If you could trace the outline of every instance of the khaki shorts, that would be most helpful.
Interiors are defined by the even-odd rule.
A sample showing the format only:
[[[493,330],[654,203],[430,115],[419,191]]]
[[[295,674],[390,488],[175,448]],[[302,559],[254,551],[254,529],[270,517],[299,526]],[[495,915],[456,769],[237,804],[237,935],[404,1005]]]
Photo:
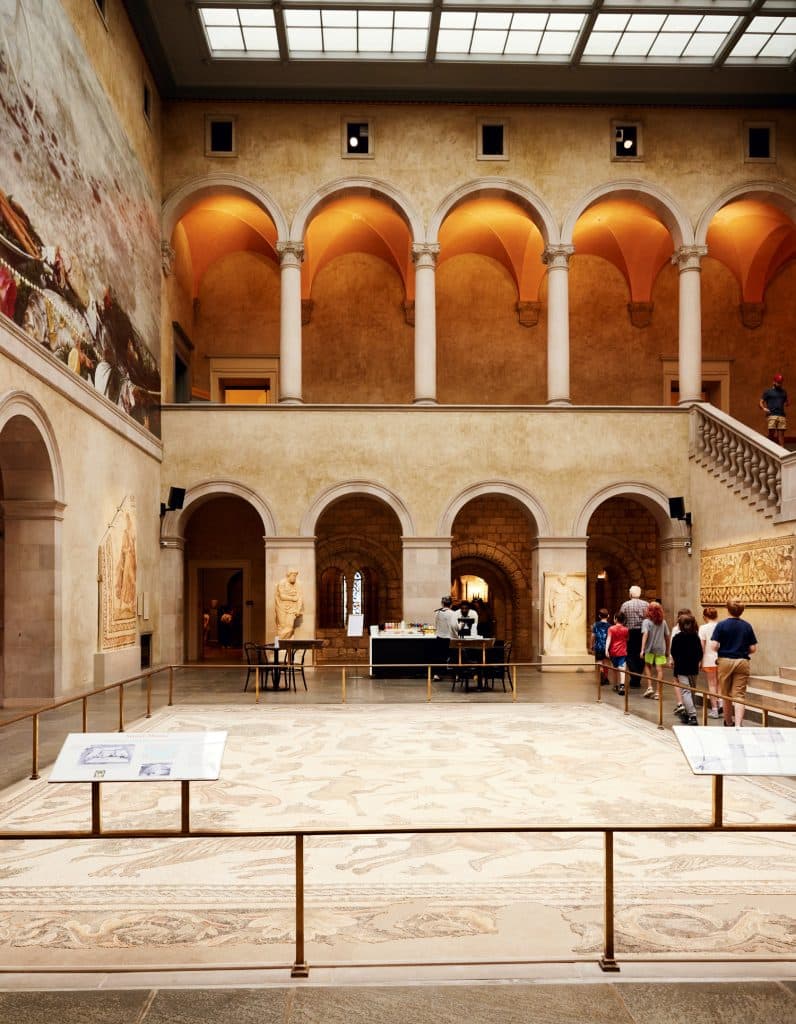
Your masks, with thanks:
[[[750,662],[748,658],[732,659],[719,657],[718,662],[718,681],[721,694],[731,700],[744,699],[750,675]]]
[[[786,430],[786,418],[783,416],[772,416],[774,415],[768,417],[767,422],[767,426],[768,430]]]

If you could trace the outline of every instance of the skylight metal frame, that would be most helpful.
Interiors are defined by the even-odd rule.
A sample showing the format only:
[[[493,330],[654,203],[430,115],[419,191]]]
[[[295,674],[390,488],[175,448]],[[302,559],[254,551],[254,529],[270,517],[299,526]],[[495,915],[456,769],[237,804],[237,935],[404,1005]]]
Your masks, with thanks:
[[[282,0],[276,3],[257,0],[203,0],[194,4],[210,60],[319,61],[405,61],[421,63],[504,63],[551,64],[614,67],[761,67],[796,68],[796,0],[511,0]],[[291,45],[303,36],[296,22],[314,17],[318,25],[303,35],[308,46]],[[427,16],[427,27],[406,28],[401,24],[414,13]],[[212,22],[229,20],[229,33],[209,24],[204,12],[216,12]],[[248,43],[267,38],[268,48],[249,48]],[[260,17],[274,23],[263,26],[246,24]],[[239,38],[243,46],[218,46]],[[368,24],[372,21],[384,21],[384,26]]]

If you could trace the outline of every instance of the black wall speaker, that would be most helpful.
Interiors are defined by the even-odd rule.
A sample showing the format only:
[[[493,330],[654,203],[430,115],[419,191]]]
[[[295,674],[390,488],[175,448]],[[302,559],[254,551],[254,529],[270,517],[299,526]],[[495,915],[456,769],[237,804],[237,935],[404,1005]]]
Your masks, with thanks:
[[[680,520],[685,519],[685,506],[683,497],[670,497],[668,500],[670,518]]]
[[[170,486],[168,498],[168,510],[179,510],[183,508],[185,493],[185,488],[171,487]]]

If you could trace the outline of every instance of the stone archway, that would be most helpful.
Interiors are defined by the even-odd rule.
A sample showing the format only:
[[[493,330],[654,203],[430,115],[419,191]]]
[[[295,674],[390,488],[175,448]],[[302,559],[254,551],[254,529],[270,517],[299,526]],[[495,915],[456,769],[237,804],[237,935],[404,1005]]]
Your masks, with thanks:
[[[52,428],[43,409],[27,395],[13,392],[0,400],[0,608],[0,703],[6,706],[39,704],[58,695],[62,687],[61,672],[61,527],[65,506],[63,500],[63,474]]]

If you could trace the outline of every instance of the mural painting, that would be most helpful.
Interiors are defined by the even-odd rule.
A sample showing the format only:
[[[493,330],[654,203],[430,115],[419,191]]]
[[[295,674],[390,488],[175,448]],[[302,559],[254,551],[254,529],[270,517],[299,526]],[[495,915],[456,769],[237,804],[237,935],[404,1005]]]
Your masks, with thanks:
[[[100,614],[99,647],[101,652],[134,646],[137,640],[137,617],[136,599],[137,577],[136,518],[135,498],[127,496],[117,511],[101,543],[99,554],[99,596]]]
[[[160,252],[157,201],[60,5],[36,0],[0,0],[0,136],[4,140],[0,160],[0,310],[59,360],[149,429],[159,434],[160,375],[156,359],[146,341],[155,344],[160,334],[156,302],[160,291]]]
[[[704,605],[721,605],[733,598],[739,598],[745,605],[772,606],[791,606],[796,604],[796,592],[794,586],[794,551],[796,537],[789,535],[772,539],[743,543],[716,549],[704,549],[701,554],[700,575],[700,602]]]

